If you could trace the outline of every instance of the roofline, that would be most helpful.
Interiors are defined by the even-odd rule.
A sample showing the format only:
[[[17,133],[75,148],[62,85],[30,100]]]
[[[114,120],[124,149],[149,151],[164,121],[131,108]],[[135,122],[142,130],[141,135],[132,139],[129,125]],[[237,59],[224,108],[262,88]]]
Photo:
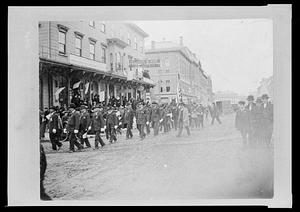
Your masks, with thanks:
[[[145,38],[145,37],[149,37],[149,34],[148,34],[138,26],[135,24],[130,22],[126,22],[125,24],[130,27]]]

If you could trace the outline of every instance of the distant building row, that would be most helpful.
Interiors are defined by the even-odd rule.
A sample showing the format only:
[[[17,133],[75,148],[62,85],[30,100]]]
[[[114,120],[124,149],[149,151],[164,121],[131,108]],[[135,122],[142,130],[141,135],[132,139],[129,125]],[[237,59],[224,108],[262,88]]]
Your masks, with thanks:
[[[181,99],[186,102],[195,101],[207,104],[213,101],[212,84],[210,77],[205,74],[201,67],[201,63],[191,51],[183,45],[181,37],[180,44],[169,42],[152,42],[152,48],[145,50],[144,41],[148,34],[133,23],[109,21],[81,21],[73,22],[51,21],[44,21],[39,23],[39,69],[40,91],[40,107],[42,108],[54,105],[68,105],[76,94],[82,99],[91,102],[96,95],[102,101],[108,101],[110,97],[118,97],[122,100],[131,98],[149,100],[155,100],[159,102],[170,102],[174,97],[177,101]]]

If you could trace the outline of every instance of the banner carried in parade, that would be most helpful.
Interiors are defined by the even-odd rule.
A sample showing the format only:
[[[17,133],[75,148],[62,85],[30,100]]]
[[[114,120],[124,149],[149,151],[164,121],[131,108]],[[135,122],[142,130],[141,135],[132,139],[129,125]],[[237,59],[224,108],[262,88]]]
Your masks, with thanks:
[[[85,94],[87,94],[89,86],[89,82],[85,84]]]
[[[80,80],[79,82],[78,82],[73,85],[73,89],[75,89],[79,87],[81,82]]]
[[[59,98],[59,96],[60,92],[66,87],[61,87],[63,88],[59,88],[55,93],[55,97],[57,101]]]

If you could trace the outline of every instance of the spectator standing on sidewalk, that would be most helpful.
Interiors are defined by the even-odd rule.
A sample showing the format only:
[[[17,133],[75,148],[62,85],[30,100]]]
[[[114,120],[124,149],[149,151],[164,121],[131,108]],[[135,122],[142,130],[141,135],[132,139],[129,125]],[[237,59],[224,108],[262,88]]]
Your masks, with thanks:
[[[273,131],[273,104],[269,102],[269,98],[267,94],[263,94],[262,97],[261,96],[263,102],[262,107],[263,107],[262,112],[262,117],[263,133],[263,143],[268,146],[270,145]]]
[[[245,108],[245,103],[244,101],[240,101],[238,102],[239,108],[236,113],[235,122],[235,126],[240,132],[242,136],[243,144],[244,148],[245,147],[249,146],[249,142],[248,137],[250,130],[250,115],[249,111]]]

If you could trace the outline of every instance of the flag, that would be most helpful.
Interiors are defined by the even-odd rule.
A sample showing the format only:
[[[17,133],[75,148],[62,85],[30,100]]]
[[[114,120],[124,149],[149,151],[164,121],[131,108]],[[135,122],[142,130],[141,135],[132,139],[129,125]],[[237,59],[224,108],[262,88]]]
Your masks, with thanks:
[[[87,94],[89,86],[89,82],[85,84],[85,94]]]
[[[79,87],[81,82],[80,80],[79,82],[78,82],[73,85],[73,89],[75,89]]]
[[[59,98],[59,96],[60,92],[66,87],[61,87],[63,88],[59,88],[55,93],[55,97],[57,101]]]

